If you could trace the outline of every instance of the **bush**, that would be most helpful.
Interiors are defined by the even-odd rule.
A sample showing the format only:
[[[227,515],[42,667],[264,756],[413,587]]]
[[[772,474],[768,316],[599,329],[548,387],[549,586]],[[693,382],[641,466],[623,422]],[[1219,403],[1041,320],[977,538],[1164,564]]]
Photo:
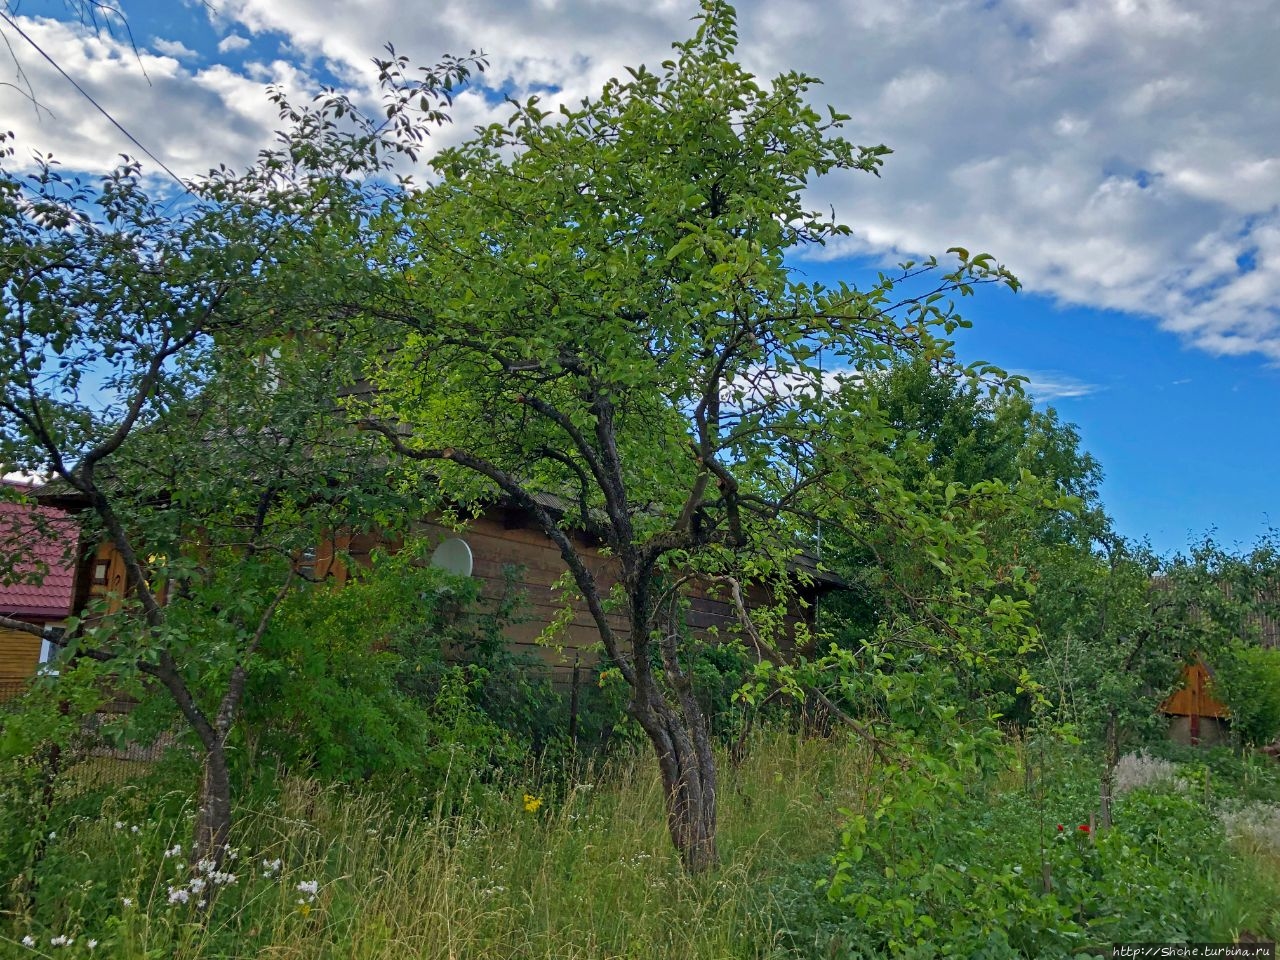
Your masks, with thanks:
[[[1233,731],[1243,744],[1260,745],[1271,743],[1280,733],[1280,649],[1235,645],[1221,658],[1216,670],[1215,688],[1230,708]]]
[[[976,766],[917,751],[883,772],[864,809],[847,812],[840,846],[825,872],[816,863],[800,867],[773,887],[770,898],[781,912],[782,944],[791,956],[905,957],[1066,958],[1111,942],[1231,941],[1243,930],[1272,935],[1278,922],[1276,877],[1257,876],[1235,851],[1221,820],[1206,803],[1205,791],[1180,788],[1179,777],[1132,789],[1116,799],[1114,828],[1095,835],[1088,816],[1098,799],[1090,765],[1066,759],[1030,794],[979,781]],[[1254,807],[1231,822],[1239,833],[1273,824],[1270,806],[1264,819]],[[1197,770],[1181,773],[1194,781]]]
[[[375,553],[370,567],[341,589],[322,584],[291,596],[277,613],[262,645],[262,662],[251,672],[244,713],[245,759],[260,769],[267,758],[287,770],[317,776],[324,781],[412,784],[424,792],[438,792],[448,780],[464,782],[484,773],[492,759],[504,762],[518,759],[525,745],[479,707],[490,672],[448,662],[446,653],[467,647],[482,628],[468,611],[477,601],[477,584],[421,564],[420,552],[410,549],[393,556]]]

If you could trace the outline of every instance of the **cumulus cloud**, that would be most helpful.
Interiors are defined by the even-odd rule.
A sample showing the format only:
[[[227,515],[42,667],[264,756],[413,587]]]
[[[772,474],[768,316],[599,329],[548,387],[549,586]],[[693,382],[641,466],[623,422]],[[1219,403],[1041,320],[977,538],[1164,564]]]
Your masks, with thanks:
[[[276,111],[263,94],[264,82],[277,82],[294,92],[314,90],[315,81],[290,63],[278,61],[264,67],[265,77],[252,78],[221,65],[192,70],[174,58],[134,49],[126,41],[74,24],[48,19],[18,18],[25,32],[141,143],[181,176],[198,175],[221,162],[244,166],[269,139],[277,121]],[[121,153],[138,156],[139,150],[41,58],[29,57],[21,64],[41,109],[34,109],[16,90],[0,88],[0,111],[6,115],[6,125],[16,133],[20,162],[26,150],[51,151],[65,169],[97,172],[117,163]]]
[[[185,59],[198,58],[198,53],[179,41],[156,37],[151,40],[151,47],[160,53],[178,59]]]
[[[1280,85],[1280,25],[1263,0],[1227,0],[1210,6],[1183,0],[1111,0],[1066,6],[1055,0],[921,0],[840,2],[743,0],[739,5],[743,60],[763,73],[798,67],[825,79],[818,95],[851,115],[850,136],[895,148],[881,180],[831,177],[813,187],[815,204],[832,204],[856,232],[827,254],[920,255],[959,245],[993,252],[1017,272],[1028,288],[1073,303],[1145,314],[1198,347],[1219,354],[1260,354],[1280,363],[1280,99],[1272,94]],[[490,86],[518,94],[550,86],[552,100],[574,102],[626,65],[660,60],[672,39],[689,34],[693,0],[670,0],[642,5],[594,0],[490,0],[441,6],[417,21],[391,2],[369,3],[353,18],[344,0],[229,0],[221,12],[251,30],[280,31],[299,49],[356,72],[388,36],[417,59],[479,47],[491,54]],[[468,130],[473,116],[462,112],[458,129]]]
[[[218,44],[217,48],[219,52],[224,53],[234,52],[245,48],[250,45],[249,39],[243,36],[233,33],[223,38]]]
[[[1057,0],[789,0],[739,0],[741,55],[749,67],[765,74],[795,68],[824,78],[814,97],[851,114],[849,137],[894,148],[881,180],[852,175],[825,178],[811,188],[814,207],[833,206],[855,233],[825,255],[917,256],[958,245],[991,252],[1013,269],[1029,289],[1070,303],[1146,315],[1190,344],[1219,355],[1259,355],[1280,364],[1280,97],[1280,23],[1264,0],[1112,0],[1066,5]],[[549,101],[574,103],[630,64],[655,64],[669,53],[670,40],[689,35],[695,0],[657,0],[642,5],[615,0],[478,0],[409,9],[389,0],[368,0],[356,9],[346,0],[226,0],[218,5],[215,25],[229,51],[245,33],[280,35],[295,66],[267,65],[275,73],[312,63],[371,95],[369,61],[388,39],[418,63],[433,63],[443,52],[487,51],[491,64],[481,90],[461,97],[439,142],[450,143],[505,112],[498,95],[543,94]],[[165,142],[165,149],[213,162],[246,150],[254,135],[266,136],[275,118],[258,106],[256,73],[156,67],[164,89],[150,94],[118,53],[103,52],[101,39],[67,39],[61,26],[54,57],[87,75],[108,102]],[[93,122],[82,109],[64,101],[76,161],[89,162]]]

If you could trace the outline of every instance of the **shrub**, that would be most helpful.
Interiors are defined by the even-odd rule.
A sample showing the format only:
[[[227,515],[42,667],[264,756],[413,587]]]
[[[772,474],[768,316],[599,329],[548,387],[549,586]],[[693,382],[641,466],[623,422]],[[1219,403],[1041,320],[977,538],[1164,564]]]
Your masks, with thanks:
[[[1066,958],[1111,942],[1231,941],[1243,930],[1271,934],[1276,924],[1277,877],[1257,874],[1236,852],[1202,790],[1186,790],[1180,780],[1190,775],[1151,759],[1130,763],[1149,783],[1132,785],[1115,803],[1115,827],[1095,833],[1088,816],[1098,800],[1090,764],[1071,760],[1056,764],[1031,793],[1005,790],[977,778],[978,767],[917,750],[882,772],[865,808],[847,811],[840,845],[826,872],[809,863],[773,887],[770,897],[781,911],[782,944],[792,956]],[[1275,808],[1253,806],[1225,820],[1233,832],[1246,835],[1258,850],[1272,830]],[[804,895],[816,882],[827,894]]]
[[[1232,729],[1243,743],[1253,745],[1267,744],[1280,735],[1280,649],[1237,645],[1227,651],[1216,668],[1215,687],[1231,709]]]
[[[477,601],[476,583],[421,564],[421,551],[409,548],[394,556],[374,553],[370,567],[341,589],[322,584],[291,596],[278,612],[262,645],[263,663],[253,671],[245,708],[246,759],[260,768],[266,758],[289,770],[316,776],[325,781],[415,784],[420,791],[437,792],[447,780],[465,781],[483,773],[491,760],[510,761],[520,757],[525,743],[480,708],[491,672],[448,661],[447,654],[478,644],[490,625],[469,611]]]
[[[1122,794],[1138,788],[1177,783],[1177,768],[1174,763],[1151,755],[1142,750],[1122,756],[1114,769],[1114,789],[1116,794]]]

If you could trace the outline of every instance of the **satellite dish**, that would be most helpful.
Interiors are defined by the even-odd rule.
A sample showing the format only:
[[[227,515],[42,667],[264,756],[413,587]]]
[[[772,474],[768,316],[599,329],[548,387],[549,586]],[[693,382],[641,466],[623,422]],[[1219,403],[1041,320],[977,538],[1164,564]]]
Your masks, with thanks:
[[[451,538],[445,540],[436,547],[431,556],[431,566],[439,568],[455,575],[466,577],[471,575],[473,564],[472,552],[468,544],[460,538]]]

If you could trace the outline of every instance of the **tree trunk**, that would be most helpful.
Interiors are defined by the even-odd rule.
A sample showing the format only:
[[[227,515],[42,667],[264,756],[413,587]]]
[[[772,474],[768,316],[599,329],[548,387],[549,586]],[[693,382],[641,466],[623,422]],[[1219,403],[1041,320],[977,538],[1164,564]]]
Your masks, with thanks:
[[[1117,711],[1113,710],[1109,713],[1106,731],[1104,766],[1100,784],[1100,825],[1102,829],[1110,829],[1112,825],[1112,811],[1115,773],[1120,757],[1118,722]]]
[[[719,862],[716,840],[717,814],[717,773],[706,722],[700,708],[686,716],[687,711],[677,711],[663,696],[651,677],[648,691],[637,691],[633,712],[650,739],[658,760],[663,784],[665,808],[669,834],[687,873],[697,874],[716,867]]]
[[[193,861],[208,860],[221,867],[229,839],[232,819],[230,776],[224,742],[218,741],[206,750],[195,828]]]

